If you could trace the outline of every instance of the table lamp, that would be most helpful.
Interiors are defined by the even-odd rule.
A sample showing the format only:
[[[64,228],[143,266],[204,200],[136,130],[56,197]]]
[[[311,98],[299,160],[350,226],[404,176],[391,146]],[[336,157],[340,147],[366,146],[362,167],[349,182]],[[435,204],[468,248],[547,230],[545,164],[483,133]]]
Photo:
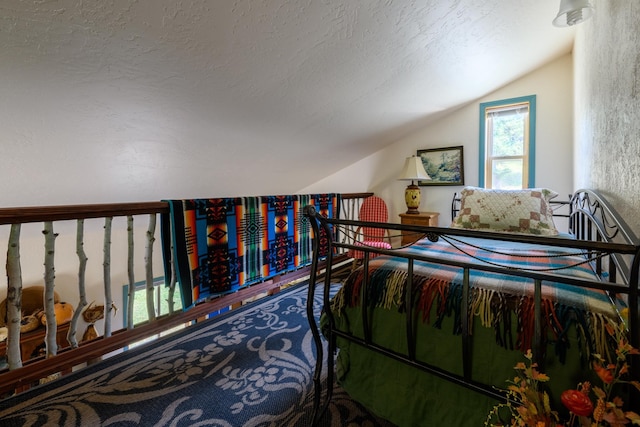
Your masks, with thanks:
[[[411,181],[411,184],[406,187],[405,194],[405,201],[408,209],[406,213],[409,214],[419,214],[418,207],[420,206],[421,196],[420,187],[413,181],[425,180],[429,180],[431,179],[425,170],[421,158],[414,155],[406,159],[403,171],[398,179]]]

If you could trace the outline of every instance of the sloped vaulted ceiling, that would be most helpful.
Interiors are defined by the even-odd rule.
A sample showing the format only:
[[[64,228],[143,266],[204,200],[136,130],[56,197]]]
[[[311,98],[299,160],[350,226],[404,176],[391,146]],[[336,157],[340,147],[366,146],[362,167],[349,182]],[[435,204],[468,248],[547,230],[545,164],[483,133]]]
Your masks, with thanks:
[[[401,135],[451,109],[471,101],[570,51],[574,32],[550,26],[558,8],[558,0],[261,0],[3,0],[0,4],[0,170],[4,177],[0,190],[9,195],[17,182],[27,183],[40,198],[53,197],[60,202],[155,199],[165,197],[293,192],[380,149]],[[93,191],[79,189],[77,176],[92,176]],[[41,190],[51,173],[58,179],[59,189]],[[193,182],[191,194],[180,180]]]

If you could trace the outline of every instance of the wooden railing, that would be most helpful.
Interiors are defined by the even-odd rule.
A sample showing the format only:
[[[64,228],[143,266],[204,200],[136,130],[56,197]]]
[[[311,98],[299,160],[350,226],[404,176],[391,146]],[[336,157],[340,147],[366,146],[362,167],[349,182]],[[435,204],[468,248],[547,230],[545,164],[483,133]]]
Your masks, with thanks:
[[[116,308],[112,300],[112,271],[114,263],[119,263],[117,286],[122,286],[124,276],[129,286],[129,307],[124,308],[131,312],[133,301],[133,292],[136,275],[145,277],[147,295],[153,292],[153,267],[161,264],[161,251],[155,249],[157,245],[156,215],[169,213],[168,203],[163,202],[125,203],[8,208],[0,208],[0,226],[8,227],[7,273],[8,279],[7,317],[14,316],[13,323],[8,324],[8,339],[0,348],[0,358],[4,346],[6,350],[8,367],[0,371],[0,397],[28,387],[51,374],[69,371],[112,352],[123,349],[135,342],[160,333],[176,326],[187,324],[226,307],[234,306],[248,299],[267,293],[277,292],[280,286],[308,276],[308,268],[303,268],[242,289],[238,292],[204,302],[188,310],[150,317],[149,321],[133,326],[132,322],[112,332],[110,322]],[[45,255],[44,281],[45,293],[44,307],[47,317],[45,340],[47,357],[36,357],[23,363],[24,358],[20,351],[20,324],[15,322],[21,315],[19,305],[14,305],[16,292],[22,292],[21,258],[26,257],[21,247],[21,230],[26,224],[44,223]],[[63,267],[53,262],[54,255],[58,255],[54,242],[59,236],[56,230],[63,222],[65,231],[69,226],[68,221],[76,221],[75,250],[77,257],[78,292],[76,309],[67,334],[69,346],[59,349],[56,342],[57,328],[52,298],[47,299],[53,292],[57,275],[61,269],[68,275],[72,257],[67,253],[67,264]],[[87,259],[84,249],[89,243],[93,248],[102,246],[102,278],[104,290],[104,330],[98,338],[82,342],[76,336],[80,312],[87,306],[85,287]],[[341,219],[355,219],[362,199],[373,193],[342,194]],[[118,250],[112,255],[112,226],[114,219],[126,220],[126,237],[118,236],[119,240],[128,242],[126,250]],[[142,258],[133,245],[142,241],[145,248],[143,256],[144,274],[134,262]],[[85,220],[92,220],[90,237],[86,239],[84,231]],[[95,249],[89,259],[89,266],[96,270]],[[42,240],[32,228],[29,238],[35,241]],[[135,227],[140,220],[147,220],[148,227]],[[103,231],[97,229],[104,220]],[[72,239],[65,234],[68,243]],[[147,302],[154,300],[148,296]],[[174,280],[169,284],[175,286]]]

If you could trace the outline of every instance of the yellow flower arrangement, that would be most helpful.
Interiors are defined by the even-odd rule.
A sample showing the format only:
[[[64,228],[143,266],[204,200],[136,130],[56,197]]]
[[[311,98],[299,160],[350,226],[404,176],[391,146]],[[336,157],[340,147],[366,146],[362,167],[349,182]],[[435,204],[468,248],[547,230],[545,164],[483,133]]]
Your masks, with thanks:
[[[577,425],[584,427],[602,427],[606,426],[619,427],[629,424],[640,425],[640,415],[632,411],[623,411],[623,400],[618,396],[612,396],[613,385],[626,383],[631,385],[640,391],[640,381],[627,381],[623,379],[628,372],[627,356],[640,354],[638,350],[632,347],[626,338],[623,326],[616,328],[608,326],[607,331],[617,341],[616,358],[615,363],[607,363],[601,356],[596,354],[592,366],[594,371],[602,382],[602,387],[594,386],[588,382],[579,383],[576,389],[563,391],[561,401],[570,412],[569,421],[560,422],[557,411],[552,410],[547,392],[539,390],[538,383],[550,381],[550,377],[538,371],[530,349],[525,355],[527,363],[520,362],[514,368],[518,375],[512,380],[508,381],[507,402],[495,405],[489,413],[485,421],[484,426],[503,426],[500,415],[506,412],[509,418],[506,425],[524,427],[569,427]],[[595,406],[590,397],[591,392],[595,397]]]

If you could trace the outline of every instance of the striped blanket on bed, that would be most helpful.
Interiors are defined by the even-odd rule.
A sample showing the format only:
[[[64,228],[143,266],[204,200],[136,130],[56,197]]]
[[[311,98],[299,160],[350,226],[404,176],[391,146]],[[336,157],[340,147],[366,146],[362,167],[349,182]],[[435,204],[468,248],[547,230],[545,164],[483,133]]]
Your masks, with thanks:
[[[339,198],[338,194],[315,194],[311,195],[291,195],[175,200],[169,200],[171,230],[163,230],[165,275],[170,278],[172,259],[176,272],[184,307],[189,308],[199,301],[233,292],[245,286],[265,280],[279,274],[310,264],[312,257],[312,242],[314,238],[310,225],[302,210],[305,205],[314,205],[318,212],[329,217],[338,216]],[[327,236],[319,236],[322,241]]]
[[[534,279],[491,272],[470,270],[470,295],[471,311],[485,326],[495,328],[497,341],[500,345],[525,351],[532,347],[534,328]],[[465,238],[465,243],[448,243],[442,239],[435,243],[424,239],[403,250],[443,259],[480,265],[489,263],[511,269],[530,269],[565,276],[597,280],[596,276],[583,255],[567,249]],[[560,283],[542,281],[542,306],[545,335],[557,340],[556,349],[561,355],[564,335],[571,324],[576,324],[591,351],[604,351],[606,333],[604,324],[617,321],[617,312],[606,293]],[[462,268],[427,262],[416,261],[414,265],[413,286],[413,305],[424,321],[439,327],[445,316],[454,316],[454,333],[462,333],[461,319],[463,272]],[[406,297],[407,261],[398,257],[380,256],[369,261],[370,273],[366,296],[369,306],[403,311]],[[361,269],[353,273],[333,300],[332,307],[339,315],[344,306],[356,306],[360,304],[363,273]],[[517,335],[515,344],[510,338],[512,313],[517,317]]]

